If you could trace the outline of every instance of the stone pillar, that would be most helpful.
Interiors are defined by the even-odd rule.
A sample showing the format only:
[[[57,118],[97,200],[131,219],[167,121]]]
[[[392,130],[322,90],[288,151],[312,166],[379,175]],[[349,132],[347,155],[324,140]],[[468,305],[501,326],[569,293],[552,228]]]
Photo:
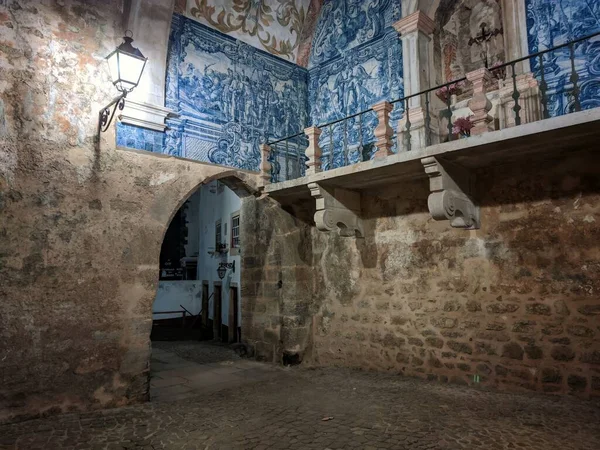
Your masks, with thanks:
[[[175,0],[131,0],[131,4],[126,28],[132,31],[134,40],[133,45],[138,48],[148,59],[145,69],[139,84],[128,97],[124,111],[118,116],[123,123],[144,127],[160,131],[164,131],[166,127],[165,120],[172,112],[165,108],[165,92],[167,56],[172,17]]]
[[[377,150],[374,156],[376,158],[383,158],[393,154],[392,150],[393,144],[392,135],[393,137],[393,130],[390,124],[389,116],[391,111],[393,110],[393,105],[385,101],[373,105],[372,109],[376,112],[378,120],[378,124],[374,132],[375,136],[377,139],[376,144]]]
[[[512,61],[525,56],[529,53],[527,19],[526,15],[525,2],[522,0],[502,0],[503,30],[504,42],[507,61]],[[522,74],[530,71],[530,63],[528,59],[516,64],[516,70],[517,74]],[[509,66],[506,71],[510,73],[511,69]]]
[[[473,84],[473,98],[469,100],[468,105],[474,116],[473,120],[474,126],[471,131],[471,135],[479,135],[490,131],[494,131],[493,122],[493,118],[489,115],[492,105],[490,101],[487,97],[487,90],[486,86],[491,83],[492,77],[488,69],[482,68],[466,74],[467,79]]]
[[[435,23],[422,11],[417,11],[399,20],[393,26],[401,36],[403,51],[404,89],[404,95],[409,96],[423,91],[431,87],[431,80],[430,76],[433,63],[431,44],[431,36],[435,28]],[[412,97],[408,102],[409,114],[411,125],[411,149],[424,148],[427,142],[427,131],[425,127],[426,107],[425,95]],[[439,138],[437,128],[433,124],[438,122],[431,108],[432,100],[430,97],[430,111],[431,123],[430,127],[431,137],[430,144],[438,142]],[[404,136],[406,125],[406,119],[404,118],[398,123],[398,136],[399,142],[404,142]]]
[[[308,136],[309,144],[305,152],[305,154],[308,159],[306,164],[308,167],[306,171],[306,175],[312,175],[316,173],[321,172],[321,159],[322,153],[321,149],[319,145],[319,138],[322,132],[319,128],[312,126],[314,127],[309,127],[304,130],[305,135]]]
[[[259,178],[261,179],[263,185],[270,184],[271,180],[271,170],[272,166],[269,160],[271,152],[271,148],[266,144],[260,144],[261,157],[260,170],[260,174]]]

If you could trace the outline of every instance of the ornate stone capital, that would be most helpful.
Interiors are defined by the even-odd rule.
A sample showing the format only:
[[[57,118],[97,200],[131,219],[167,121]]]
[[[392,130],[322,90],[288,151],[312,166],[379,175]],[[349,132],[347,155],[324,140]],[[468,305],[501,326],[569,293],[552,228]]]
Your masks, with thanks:
[[[316,212],[314,217],[316,225],[318,229],[325,232],[338,231],[340,236],[349,237],[364,237],[362,221],[360,218],[360,204],[361,200],[360,193],[340,188],[325,188],[317,183],[309,183],[308,186],[312,196],[316,201]]]
[[[375,154],[375,158],[382,158],[393,154],[392,150],[393,143],[392,139],[393,135],[393,130],[389,122],[389,116],[394,106],[388,102],[384,101],[373,105],[372,109],[376,112],[378,120],[378,124],[374,132],[374,134],[377,139],[376,144],[377,150]]]
[[[436,27],[435,22],[428,16],[424,12],[419,10],[401,19],[392,25],[401,36],[419,31],[426,35],[431,35],[434,31]]]
[[[260,147],[261,154],[260,173],[259,177],[261,180],[263,185],[269,184],[271,181],[271,168],[272,166],[269,160],[271,149],[267,144],[262,144]]]
[[[470,174],[462,167],[446,162],[442,162],[433,156],[421,159],[425,172],[429,176],[431,193],[428,199],[428,208],[434,220],[449,220],[452,227],[470,230],[480,228],[480,214],[479,207],[475,205],[469,194],[471,179]]]
[[[309,144],[305,152],[305,154],[308,159],[306,164],[308,167],[306,171],[306,175],[311,175],[316,173],[321,172],[321,159],[322,153],[321,149],[319,145],[319,138],[322,132],[319,128],[314,126],[305,129],[304,132],[308,138]]]

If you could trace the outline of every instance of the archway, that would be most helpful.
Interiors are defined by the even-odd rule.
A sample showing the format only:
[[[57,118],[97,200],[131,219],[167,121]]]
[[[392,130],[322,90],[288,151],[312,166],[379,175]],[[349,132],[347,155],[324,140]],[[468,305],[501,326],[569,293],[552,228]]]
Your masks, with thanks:
[[[164,235],[161,248],[158,287],[152,310],[153,325],[151,335],[152,355],[150,363],[150,398],[156,401],[169,401],[210,391],[238,386],[272,372],[272,367],[257,368],[254,364],[242,358],[248,354],[242,342],[242,266],[241,253],[244,236],[242,230],[242,199],[251,195],[252,189],[237,177],[224,175],[209,178],[193,191],[173,215]]]

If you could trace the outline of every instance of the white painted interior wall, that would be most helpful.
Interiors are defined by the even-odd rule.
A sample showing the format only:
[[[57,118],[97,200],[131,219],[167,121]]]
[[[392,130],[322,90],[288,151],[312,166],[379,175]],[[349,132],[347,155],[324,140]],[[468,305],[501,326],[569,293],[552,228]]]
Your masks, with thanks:
[[[201,309],[201,301],[202,285],[201,281],[196,280],[166,281],[162,280],[159,284],[155,300],[153,306],[153,320],[160,320],[183,317],[181,313],[173,314],[155,314],[156,312],[175,311],[180,311],[182,306],[193,314],[198,314]]]
[[[225,186],[216,181],[202,186],[189,198],[186,219],[188,223],[188,234],[186,248],[186,255],[191,256],[198,255],[198,265],[197,280],[179,281],[160,281],[153,307],[153,312],[164,311],[180,311],[182,305],[194,314],[200,313],[202,305],[202,282],[208,282],[209,290],[209,297],[214,291],[215,283],[222,283],[222,323],[228,326],[229,314],[229,288],[237,285],[239,302],[238,319],[238,324],[241,324],[241,302],[240,281],[241,259],[239,255],[232,255],[231,249],[223,254],[214,254],[215,246],[216,221],[221,220],[222,234],[222,242],[230,247],[231,237],[231,221],[233,214],[239,211],[241,206],[241,200],[235,193]],[[217,271],[220,262],[235,262],[235,273],[229,268],[224,279],[220,281]],[[181,317],[181,314],[160,315],[154,314],[152,319],[164,319]],[[209,318],[213,320],[214,296],[209,301]]]
[[[222,282],[222,323],[227,325],[229,313],[229,290],[233,283],[238,289],[239,306],[238,311],[238,324],[241,324],[241,298],[240,281],[241,259],[239,255],[233,257],[231,250],[223,254],[211,254],[215,249],[215,223],[221,219],[222,233],[222,242],[230,247],[231,235],[231,216],[241,209],[241,200],[236,194],[224,185],[218,186],[219,182],[215,181],[199,188],[200,195],[199,236],[200,249],[198,265],[198,279],[200,283],[208,281],[209,291],[209,296],[213,293],[215,282]],[[230,269],[223,280],[219,279],[217,271],[220,262],[235,262],[235,273]],[[214,301],[214,296],[210,299],[209,308],[209,318],[213,319]]]

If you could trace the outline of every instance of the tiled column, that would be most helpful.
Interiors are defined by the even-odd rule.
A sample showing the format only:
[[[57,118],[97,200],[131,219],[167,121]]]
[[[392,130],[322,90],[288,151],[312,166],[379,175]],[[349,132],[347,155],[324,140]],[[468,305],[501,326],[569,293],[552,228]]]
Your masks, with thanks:
[[[391,111],[393,110],[393,105],[385,101],[373,105],[372,109],[376,112],[378,120],[378,125],[374,132],[375,136],[377,139],[376,144],[377,150],[374,156],[376,158],[383,158],[393,154],[392,150],[393,142],[392,138],[393,134],[393,130],[390,124],[389,116]]]
[[[479,135],[490,131],[494,131],[493,122],[493,118],[489,115],[492,105],[490,101],[487,97],[487,91],[486,86],[491,83],[492,77],[488,69],[482,68],[467,74],[467,78],[473,85],[473,98],[467,103],[473,114],[473,120],[474,126],[471,131],[471,135]]]
[[[431,36],[435,28],[435,23],[422,11],[418,11],[395,22],[394,27],[401,36],[403,50],[404,96],[415,94],[432,87],[430,76],[432,64]],[[421,95],[411,98],[408,103],[411,126],[411,149],[425,148],[426,142],[426,136],[425,121],[426,113],[425,109],[426,105],[425,96]],[[437,128],[432,124],[437,123],[430,104],[431,128],[431,143],[437,142],[438,138]],[[406,121],[404,117],[398,124],[398,138],[400,143],[404,142],[403,136],[406,126]]]
[[[306,171],[306,175],[312,175],[316,173],[321,172],[321,160],[322,152],[319,146],[319,138],[322,132],[318,127],[309,127],[304,130],[305,135],[308,136],[309,144],[305,152],[305,154],[308,159],[306,164],[308,167]]]
[[[264,185],[270,184],[271,180],[271,168],[272,166],[269,160],[271,149],[267,144],[262,144],[260,147],[261,154],[260,173],[260,177]]]

